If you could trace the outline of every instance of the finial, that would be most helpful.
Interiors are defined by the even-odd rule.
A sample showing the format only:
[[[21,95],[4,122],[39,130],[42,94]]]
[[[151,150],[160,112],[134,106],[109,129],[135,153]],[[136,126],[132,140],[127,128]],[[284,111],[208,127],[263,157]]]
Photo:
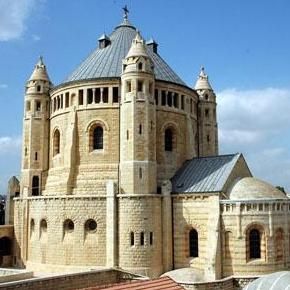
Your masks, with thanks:
[[[37,63],[38,66],[40,66],[44,65],[43,60],[43,55],[42,57],[40,54],[39,59]]]
[[[127,7],[127,5],[126,5],[122,8],[124,12],[124,19],[128,20],[126,19],[128,19],[128,15],[129,11]]]
[[[201,70],[200,75],[202,77],[207,77],[207,75],[206,75],[204,66],[201,66]]]

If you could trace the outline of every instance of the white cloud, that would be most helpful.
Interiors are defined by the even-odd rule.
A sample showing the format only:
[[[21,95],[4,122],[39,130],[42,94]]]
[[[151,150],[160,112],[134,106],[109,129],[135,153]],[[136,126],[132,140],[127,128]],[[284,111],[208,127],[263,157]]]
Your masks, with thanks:
[[[0,41],[6,41],[19,38],[25,30],[25,22],[28,18],[35,5],[38,0],[0,0]]]
[[[1,84],[0,82],[0,89],[4,89],[8,88],[8,85],[6,84]]]
[[[231,89],[225,90],[217,94],[218,100],[219,133],[221,153],[241,152],[244,153],[251,169],[256,176],[269,181],[274,185],[278,185],[285,186],[290,193],[290,134],[289,130],[290,118],[290,89],[265,88],[260,90],[249,90],[243,91],[235,89]]]
[[[20,152],[22,139],[20,136],[13,137],[5,136],[4,137],[0,137],[0,155],[9,153],[13,154]]]

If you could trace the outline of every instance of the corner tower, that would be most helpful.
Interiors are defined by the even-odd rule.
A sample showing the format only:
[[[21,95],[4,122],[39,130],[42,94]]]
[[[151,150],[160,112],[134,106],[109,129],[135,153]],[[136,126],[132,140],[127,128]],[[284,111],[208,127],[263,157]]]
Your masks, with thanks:
[[[125,269],[138,273],[155,277],[162,273],[161,247],[161,200],[160,195],[156,194],[156,184],[157,180],[156,169],[156,106],[154,100],[154,94],[155,80],[153,63],[147,52],[145,43],[138,31],[127,54],[123,61],[123,65],[121,79],[121,86],[122,88],[120,110],[120,146],[119,217],[119,266]]]
[[[216,96],[209,82],[208,77],[205,72],[204,68],[202,67],[197,81],[195,87],[199,97],[198,106],[198,133],[199,155],[200,157],[207,156],[211,156],[218,155],[218,132],[216,112]]]
[[[49,136],[49,110],[50,106],[49,97],[49,91],[52,86],[44,63],[42,57],[40,57],[35,67],[31,76],[27,82],[25,93],[25,103],[23,127],[22,158],[21,181],[21,194],[25,196],[40,195],[43,184],[43,173],[48,170],[48,158]]]

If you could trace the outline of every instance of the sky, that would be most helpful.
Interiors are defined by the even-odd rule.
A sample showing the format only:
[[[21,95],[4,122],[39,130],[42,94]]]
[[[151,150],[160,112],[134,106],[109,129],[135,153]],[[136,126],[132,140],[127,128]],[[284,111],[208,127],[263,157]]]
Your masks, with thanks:
[[[43,56],[51,79],[54,84],[60,84],[96,46],[98,37],[105,32],[109,34],[122,20],[122,8],[126,3],[130,11],[129,20],[138,28],[145,39],[153,38],[159,43],[158,52],[175,71],[190,87],[194,86],[201,66],[205,67],[211,83],[217,95],[220,154],[243,152],[253,175],[275,185],[283,186],[290,194],[290,136],[289,132],[290,116],[290,0],[148,0],[119,0],[0,0],[0,187],[0,193],[6,193],[8,179],[13,175],[19,177],[21,164],[21,141],[25,83],[29,77],[39,56]]]

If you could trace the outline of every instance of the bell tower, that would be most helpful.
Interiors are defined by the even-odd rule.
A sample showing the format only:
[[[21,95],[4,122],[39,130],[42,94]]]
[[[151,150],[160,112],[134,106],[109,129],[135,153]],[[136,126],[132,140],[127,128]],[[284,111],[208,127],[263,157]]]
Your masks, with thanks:
[[[157,183],[156,164],[156,106],[154,100],[155,77],[153,63],[147,52],[145,42],[138,31],[126,57],[123,61],[121,80],[122,91],[121,96],[120,119],[120,165],[119,198],[119,266],[130,271],[146,275],[155,276],[159,276],[162,271],[162,250],[161,245],[162,239],[161,214],[162,210],[161,205],[161,197],[156,192]]]
[[[216,96],[209,82],[208,77],[205,72],[204,68],[202,67],[197,81],[195,87],[199,97],[198,106],[198,142],[199,156],[211,156],[218,155],[218,128],[217,124],[216,103]]]
[[[23,196],[40,195],[42,191],[43,183],[43,172],[48,170],[49,126],[49,111],[50,107],[49,94],[52,84],[50,80],[44,63],[42,57],[40,57],[35,67],[31,76],[27,82],[25,92],[25,99],[23,127],[22,157],[21,180],[21,193]]]

